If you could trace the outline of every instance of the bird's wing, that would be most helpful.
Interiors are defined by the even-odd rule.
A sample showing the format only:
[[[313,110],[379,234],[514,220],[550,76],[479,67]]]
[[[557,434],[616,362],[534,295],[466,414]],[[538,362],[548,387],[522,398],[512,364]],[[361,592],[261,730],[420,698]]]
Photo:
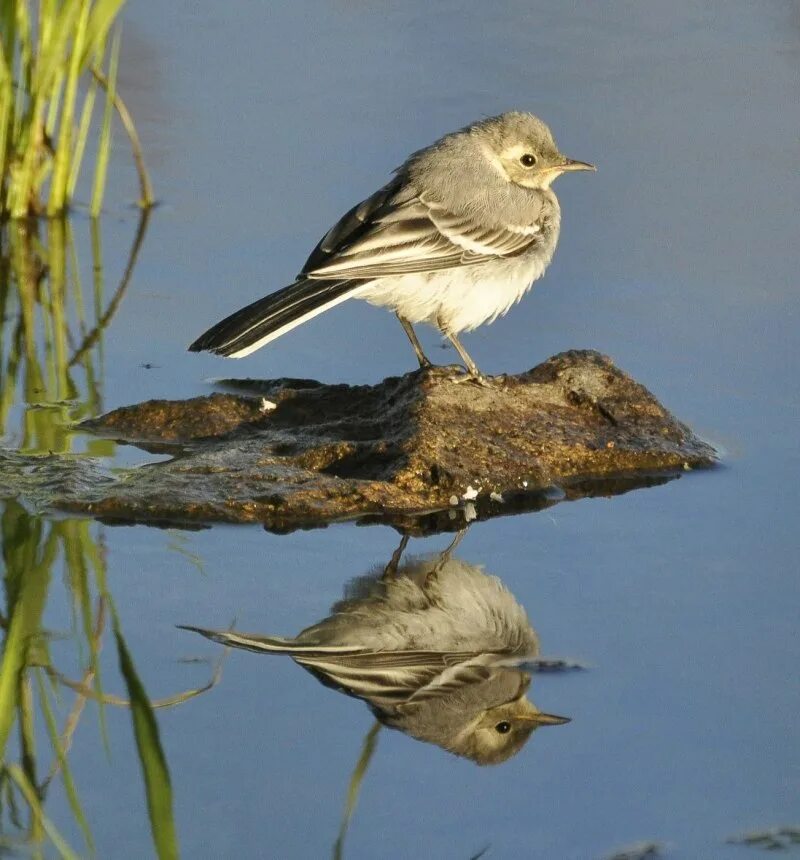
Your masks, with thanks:
[[[441,671],[447,667],[475,657],[477,652],[410,650],[373,651],[364,649],[359,650],[355,645],[348,653],[343,652],[346,646],[335,646],[341,649],[337,652],[332,648],[328,652],[323,646],[309,646],[309,650],[305,652],[299,650],[291,653],[294,659],[301,663],[312,660],[320,659],[355,668],[367,668],[377,670],[424,666]]]
[[[450,666],[430,679],[428,683],[418,688],[403,704],[401,709],[409,709],[427,700],[440,698],[465,687],[486,680],[497,668],[488,663],[471,661]]]
[[[292,659],[309,670],[324,682],[383,708],[399,706],[418,699],[445,694],[454,685],[467,682],[465,673],[473,672],[472,681],[482,677],[489,670],[474,663],[488,656],[469,652],[394,651],[373,652],[346,655],[294,654]]]
[[[301,275],[311,279],[338,279],[369,280],[385,276],[430,272],[517,256],[529,250],[542,240],[541,224],[487,226],[470,213],[455,214],[420,194],[397,178],[371,197],[349,211],[323,238],[308,259]]]

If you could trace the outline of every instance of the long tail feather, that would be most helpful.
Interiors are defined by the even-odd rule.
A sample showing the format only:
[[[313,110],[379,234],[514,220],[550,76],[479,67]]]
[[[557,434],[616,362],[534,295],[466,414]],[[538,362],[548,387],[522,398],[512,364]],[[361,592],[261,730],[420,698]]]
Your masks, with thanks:
[[[242,634],[235,631],[215,630],[186,625],[176,625],[181,629],[198,633],[222,645],[262,652],[291,653],[293,649],[293,641],[279,637],[268,637],[252,634]]]
[[[269,637],[256,634],[240,633],[236,631],[216,630],[203,628],[187,625],[176,625],[181,629],[198,633],[222,645],[249,650],[262,653],[280,653],[296,655],[332,657],[338,655],[350,655],[358,653],[362,650],[356,646],[342,645],[327,645],[304,644],[300,643],[295,640],[278,637]]]
[[[214,325],[190,345],[189,351],[208,351],[225,356],[238,358],[245,356],[322,312],[347,299],[358,286],[351,281],[304,280],[292,284],[241,309]]]

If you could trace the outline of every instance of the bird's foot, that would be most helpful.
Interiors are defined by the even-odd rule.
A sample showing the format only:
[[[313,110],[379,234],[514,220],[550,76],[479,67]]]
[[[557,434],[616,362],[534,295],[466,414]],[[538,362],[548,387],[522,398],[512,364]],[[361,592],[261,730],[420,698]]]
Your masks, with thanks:
[[[472,384],[480,387],[487,388],[492,387],[493,383],[493,377],[486,376],[479,372],[474,373],[458,365],[454,367],[458,368],[458,374],[450,375],[449,381],[459,384]]]

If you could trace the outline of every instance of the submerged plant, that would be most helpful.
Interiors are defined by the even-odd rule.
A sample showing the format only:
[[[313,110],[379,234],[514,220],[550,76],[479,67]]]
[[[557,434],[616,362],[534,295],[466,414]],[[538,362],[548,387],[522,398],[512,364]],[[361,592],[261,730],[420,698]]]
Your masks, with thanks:
[[[94,217],[101,211],[111,140],[111,118],[116,109],[130,137],[140,178],[140,206],[147,207],[153,203],[152,193],[132,120],[115,87],[120,44],[118,29],[109,46],[109,35],[125,0],[41,0],[33,11],[31,0],[0,0],[0,217],[21,218],[43,214],[54,216],[64,214],[73,199],[91,134],[98,133],[90,211]],[[98,86],[105,91],[106,106],[99,127],[92,121]],[[108,73],[103,72],[103,63],[108,62]]]

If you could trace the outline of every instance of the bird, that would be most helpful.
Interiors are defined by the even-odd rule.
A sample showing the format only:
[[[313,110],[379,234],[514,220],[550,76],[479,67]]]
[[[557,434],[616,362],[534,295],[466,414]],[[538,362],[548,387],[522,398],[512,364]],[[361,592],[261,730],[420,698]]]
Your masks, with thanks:
[[[251,303],[212,326],[189,346],[190,351],[205,351],[241,359],[303,323],[353,297],[394,311],[409,339],[421,368],[431,367],[412,325],[428,322],[448,338],[458,352],[470,378],[484,378],[458,338],[461,332],[472,330],[505,314],[544,273],[554,254],[560,231],[560,206],[550,184],[564,172],[596,170],[592,164],[562,156],[547,125],[532,113],[512,111],[474,122],[411,154],[386,185],[348,211],[320,240],[293,283]]]
[[[523,664],[537,656],[540,644],[523,608],[497,578],[472,565],[443,553],[432,558],[412,558],[393,569],[377,569],[348,583],[343,600],[333,605],[329,616],[290,639],[183,625],[182,629],[193,631],[224,645],[265,654],[286,654],[326,685],[366,702],[381,723],[482,765],[499,764],[519,752],[537,727],[566,724],[570,719],[542,712],[525,697],[531,679]]]

